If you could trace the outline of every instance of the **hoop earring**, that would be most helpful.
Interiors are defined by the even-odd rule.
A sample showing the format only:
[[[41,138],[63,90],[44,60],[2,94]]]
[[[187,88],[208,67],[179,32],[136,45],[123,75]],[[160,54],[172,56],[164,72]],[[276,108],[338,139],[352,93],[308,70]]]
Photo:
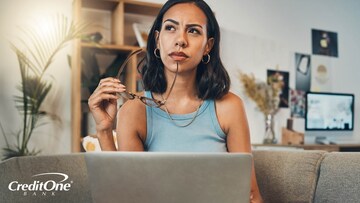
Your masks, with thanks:
[[[207,55],[204,55],[201,61],[205,64],[208,64],[209,63],[211,58],[209,54],[207,54]],[[207,60],[204,59],[205,56],[206,56]]]
[[[156,58],[160,58],[160,52],[161,51],[157,48],[154,49],[154,54]],[[159,53],[159,54],[157,54],[157,50]]]

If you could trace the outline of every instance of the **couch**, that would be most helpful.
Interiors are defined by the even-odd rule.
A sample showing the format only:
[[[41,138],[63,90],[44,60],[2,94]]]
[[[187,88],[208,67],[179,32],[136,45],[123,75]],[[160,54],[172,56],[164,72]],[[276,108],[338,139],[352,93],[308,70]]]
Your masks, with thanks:
[[[320,151],[305,150],[301,151],[253,151],[255,166],[259,187],[265,202],[278,203],[284,202],[289,203],[312,202],[320,203],[324,202],[329,203],[353,203],[360,202],[360,153],[354,152],[330,152]]]
[[[259,150],[254,150],[253,154],[259,187],[265,202],[275,203],[326,202],[332,203],[339,202],[360,202],[360,153],[352,152],[336,152],[291,150],[287,151]],[[74,153],[76,154],[46,156],[24,157],[14,158],[0,163],[0,202],[4,203],[11,202],[92,202],[91,192],[89,185],[85,160],[84,153]],[[42,187],[45,187],[46,181],[49,177],[53,177],[54,181],[61,182],[57,192],[53,190],[46,192],[22,192],[21,187],[41,187],[39,182],[31,182],[34,174],[38,176],[37,179],[44,178]],[[46,187],[52,189],[53,182],[49,182]],[[22,183],[28,183],[28,185],[23,186]],[[56,172],[61,174],[54,174]]]

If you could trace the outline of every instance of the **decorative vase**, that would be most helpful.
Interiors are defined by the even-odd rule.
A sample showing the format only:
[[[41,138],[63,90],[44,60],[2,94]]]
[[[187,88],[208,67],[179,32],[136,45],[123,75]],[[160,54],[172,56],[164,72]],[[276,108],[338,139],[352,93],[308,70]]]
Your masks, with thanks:
[[[265,115],[265,134],[263,142],[265,144],[276,144],[277,142],[276,137],[275,139],[274,126],[274,115],[272,114],[269,114]]]

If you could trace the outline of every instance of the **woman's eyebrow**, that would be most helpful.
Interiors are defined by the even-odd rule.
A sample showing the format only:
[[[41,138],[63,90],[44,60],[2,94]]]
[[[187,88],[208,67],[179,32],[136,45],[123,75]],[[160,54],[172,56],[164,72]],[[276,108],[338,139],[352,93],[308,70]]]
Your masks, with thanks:
[[[187,24],[186,27],[198,27],[202,29],[204,28],[200,25],[198,24]]]
[[[169,21],[170,22],[174,23],[174,24],[178,25],[181,24],[177,21],[172,19],[166,19],[164,22],[164,23]],[[203,28],[200,24],[187,24],[186,27],[198,27]]]
[[[179,25],[179,22],[172,19],[166,19],[164,22],[164,23],[168,21],[173,23],[177,25]]]

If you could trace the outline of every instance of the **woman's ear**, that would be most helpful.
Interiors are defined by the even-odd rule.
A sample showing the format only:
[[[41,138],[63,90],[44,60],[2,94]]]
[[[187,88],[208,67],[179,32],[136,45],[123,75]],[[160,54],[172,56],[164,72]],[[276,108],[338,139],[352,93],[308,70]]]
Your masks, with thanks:
[[[156,48],[157,48],[161,47],[159,45],[159,36],[160,34],[158,30],[155,30],[155,36]]]
[[[209,53],[213,47],[214,43],[214,38],[209,38],[206,44],[205,51],[203,55],[205,55]]]

